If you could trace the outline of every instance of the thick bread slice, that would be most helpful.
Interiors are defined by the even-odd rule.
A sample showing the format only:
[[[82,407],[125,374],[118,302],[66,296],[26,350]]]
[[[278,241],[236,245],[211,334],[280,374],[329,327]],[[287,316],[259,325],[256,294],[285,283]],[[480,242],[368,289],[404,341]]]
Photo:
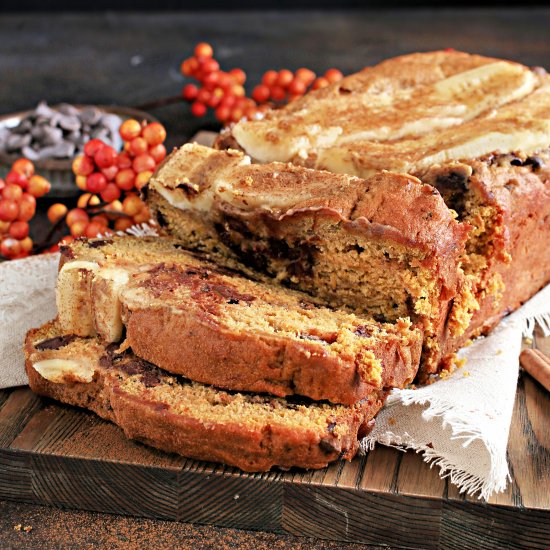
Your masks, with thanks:
[[[81,293],[59,292],[65,299],[57,303],[59,311],[74,311],[82,301],[89,303],[94,316],[94,327],[87,335],[98,335],[108,342],[118,341],[121,323],[125,326],[126,341],[138,356],[170,372],[182,375],[196,381],[234,390],[267,392],[280,397],[293,394],[350,405],[383,388],[402,387],[412,381],[418,368],[423,333],[407,319],[400,319],[394,323],[379,323],[370,318],[324,307],[308,296],[277,286],[252,280],[182,250],[181,245],[172,239],[116,237],[110,240],[77,242],[62,249],[61,284],[65,281],[65,273],[73,273],[72,264],[94,266],[89,273],[89,294],[85,298]],[[72,332],[71,324],[62,323],[62,330]]]
[[[107,346],[96,338],[81,338],[63,333],[54,321],[28,333],[25,346],[27,372],[31,388],[37,393],[73,405],[84,407],[119,425],[127,436],[160,449],[192,458],[229,464],[250,472],[265,471],[276,465],[282,467],[321,468],[337,458],[351,459],[358,450],[358,438],[365,435],[374,424],[373,417],[383,404],[385,394],[373,394],[353,407],[337,406],[303,400],[286,400],[262,395],[231,393],[168,375],[149,363],[138,358],[129,351],[120,352],[115,345]]]

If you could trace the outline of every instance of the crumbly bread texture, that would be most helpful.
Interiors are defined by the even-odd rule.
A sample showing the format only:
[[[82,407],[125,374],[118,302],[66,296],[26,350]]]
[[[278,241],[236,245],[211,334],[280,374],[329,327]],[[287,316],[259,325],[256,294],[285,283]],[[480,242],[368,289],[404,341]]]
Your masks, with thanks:
[[[107,345],[96,338],[83,338],[64,333],[55,321],[28,333],[25,346],[26,368],[31,388],[37,393],[69,404],[87,408],[120,426],[128,437],[160,449],[192,458],[229,464],[250,472],[266,471],[275,466],[283,467],[320,468],[339,458],[351,459],[358,450],[358,438],[363,437],[374,425],[373,417],[384,401],[385,393],[373,394],[352,407],[313,402],[303,399],[288,400],[262,395],[228,392],[169,375],[151,364],[137,357],[129,350],[121,351],[116,344]]]
[[[118,342],[123,336],[136,355],[170,372],[182,375],[192,380],[234,390],[266,392],[279,396],[296,395],[350,405],[383,388],[403,387],[415,379],[422,346],[422,331],[404,317],[392,323],[381,323],[367,317],[325,307],[307,295],[270,283],[254,281],[231,269],[217,265],[182,249],[179,242],[169,238],[115,237],[111,239],[78,241],[62,248],[62,258],[57,287],[59,318],[62,329],[80,336],[98,336],[108,342]]]
[[[469,302],[454,301],[463,274],[459,268],[468,226],[457,222],[437,190],[413,177],[385,172],[366,180],[278,163],[250,165],[250,159],[238,151],[218,151],[194,144],[184,146],[170,157],[151,179],[147,192],[148,202],[159,223],[190,247],[227,256],[271,277],[286,286],[308,292],[335,307],[345,306],[369,314],[382,321],[392,322],[402,317],[409,317],[422,326],[425,336],[424,362],[437,365],[440,350],[439,341],[447,320],[456,332],[463,329],[454,320],[468,315]]]

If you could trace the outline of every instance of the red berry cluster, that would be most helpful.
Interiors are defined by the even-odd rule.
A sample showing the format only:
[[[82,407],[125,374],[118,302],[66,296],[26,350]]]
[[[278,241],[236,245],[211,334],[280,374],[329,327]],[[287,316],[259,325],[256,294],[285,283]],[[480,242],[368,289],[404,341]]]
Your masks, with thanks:
[[[76,208],[69,210],[64,204],[58,203],[52,205],[48,211],[48,217],[51,223],[56,224],[65,221],[69,229],[72,238],[83,236],[91,238],[114,230],[122,231],[136,224],[146,222],[151,218],[148,208],[138,195],[139,190],[147,183],[158,165],[167,156],[164,142],[166,138],[166,130],[160,123],[154,122],[147,124],[130,118],[121,124],[119,132],[124,142],[124,149],[120,152],[98,139],[89,140],[84,147],[84,155],[75,158],[73,162],[73,171],[76,176],[76,184],[84,193],[79,197]],[[63,237],[63,241],[68,241],[71,237]]]
[[[182,91],[183,98],[191,103],[191,113],[198,117],[204,116],[209,108],[214,109],[216,118],[223,123],[236,122],[243,118],[250,118],[286,101],[291,101],[303,95],[310,89],[319,89],[344,78],[338,69],[329,69],[324,76],[319,77],[312,71],[306,68],[300,68],[294,73],[286,68],[279,71],[269,70],[262,76],[262,83],[253,88],[252,97],[247,97],[244,85],[246,81],[246,74],[241,68],[235,68],[227,72],[220,70],[219,62],[213,57],[214,53],[212,46],[206,43],[199,43],[194,50],[194,56],[183,61],[180,68],[183,75],[197,80],[200,86],[190,83],[185,85]]]
[[[7,259],[13,259],[25,257],[31,253],[33,246],[33,242],[29,236],[29,221],[34,217],[36,208],[36,200],[49,192],[51,185],[49,181],[43,177],[35,174],[35,168],[32,162],[25,158],[21,158],[14,162],[5,179],[0,179],[0,254]]]

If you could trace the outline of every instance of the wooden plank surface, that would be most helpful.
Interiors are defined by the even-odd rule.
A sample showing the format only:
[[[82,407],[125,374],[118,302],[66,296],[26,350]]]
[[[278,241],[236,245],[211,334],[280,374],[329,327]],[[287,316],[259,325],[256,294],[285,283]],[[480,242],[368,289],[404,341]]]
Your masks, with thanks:
[[[418,548],[498,548],[509,546],[547,548],[550,540],[550,395],[523,372],[519,381],[508,450],[512,480],[506,492],[494,496],[486,503],[459,493],[456,487],[439,478],[437,469],[430,469],[417,454],[381,447],[348,463],[339,462],[319,471],[277,471],[252,475],[226,466],[194,461],[158,451],[126,439],[119,428],[100,419],[91,413],[34,396],[28,388],[0,391],[0,499],[52,505],[62,507],[309,536],[344,541]],[[549,351],[550,339],[537,335],[530,345]]]

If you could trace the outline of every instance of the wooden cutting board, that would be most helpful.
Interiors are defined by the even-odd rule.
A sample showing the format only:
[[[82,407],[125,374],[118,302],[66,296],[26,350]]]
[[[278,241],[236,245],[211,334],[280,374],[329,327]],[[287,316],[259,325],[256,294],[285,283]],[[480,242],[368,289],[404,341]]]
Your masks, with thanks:
[[[190,460],[158,451],[126,439],[120,429],[88,412],[35,396],[28,388],[0,391],[0,499],[72,508],[311,536],[330,539],[413,548],[494,548],[525,546],[547,549],[550,543],[550,395],[527,375],[522,373],[519,382],[508,451],[512,480],[506,492],[495,496],[487,504],[461,494],[448,481],[439,479],[437,468],[430,469],[417,454],[381,447],[348,463],[340,461],[321,471],[280,471],[253,475],[228,467]],[[550,339],[539,336],[530,344],[550,355]]]

